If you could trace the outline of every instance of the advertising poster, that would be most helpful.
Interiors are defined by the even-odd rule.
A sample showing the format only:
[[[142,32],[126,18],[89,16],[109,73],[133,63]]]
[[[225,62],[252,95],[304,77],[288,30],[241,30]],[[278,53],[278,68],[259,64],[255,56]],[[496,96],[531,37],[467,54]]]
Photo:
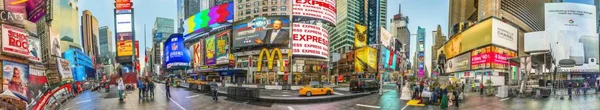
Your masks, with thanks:
[[[377,58],[377,50],[370,47],[364,47],[357,49],[355,53],[355,70],[357,72],[374,72],[376,68]]]
[[[234,48],[238,48],[250,46],[257,46],[257,45],[274,48],[275,47],[283,49],[289,48],[290,38],[290,23],[289,16],[285,16],[276,16],[256,17],[253,19],[247,19],[235,22],[233,27],[232,46]]]
[[[569,68],[562,68],[557,71],[559,72],[600,72],[598,61],[600,55],[599,50],[599,43],[597,29],[597,14],[596,7],[592,5],[575,3],[545,3],[545,34],[551,47],[553,59],[557,61],[564,59],[574,59],[577,66]]]
[[[365,26],[359,24],[355,24],[354,35],[354,46],[357,48],[361,47],[366,46],[366,42],[367,38],[366,31],[367,30]]]
[[[27,102],[28,98],[28,86],[30,85],[28,77],[29,75],[29,69],[28,65],[11,62],[7,61],[3,61],[2,63],[3,67],[3,89],[5,94],[7,90],[11,92],[8,93],[11,93],[21,99]]]
[[[117,33],[128,32],[132,32],[132,14],[127,13],[125,14],[116,14],[116,27]]]
[[[216,64],[228,64],[229,62],[228,54],[229,46],[229,42],[228,40],[230,35],[229,31],[231,30],[225,30],[225,31],[218,34],[217,34],[215,38],[216,42]]]
[[[51,43],[51,55],[57,56],[58,57],[62,57],[62,52],[60,46],[60,35],[59,31],[52,27],[50,27],[50,31],[49,35],[50,33]]]
[[[28,41],[29,43],[29,50],[28,48],[30,55],[29,60],[32,61],[37,62],[41,62],[41,56],[42,56],[40,45],[41,47],[40,39],[38,38],[33,37],[29,37]]]
[[[451,59],[448,59],[446,63],[447,66],[446,67],[445,73],[457,72],[462,71],[470,70],[471,68],[471,55],[470,53],[466,53],[455,57]],[[447,74],[445,75],[440,75],[443,76],[447,76]]]
[[[380,36],[381,44],[385,47],[389,47],[393,46],[394,41],[391,34],[384,28],[382,27],[380,27],[380,30],[381,34],[380,32],[381,38]]]
[[[28,98],[29,98],[29,105],[36,104],[31,102],[36,102],[46,91],[43,90],[44,88],[45,83],[47,83],[47,80],[45,75],[45,71],[40,69],[35,69],[30,67],[29,70],[29,80],[30,84],[28,88],[30,94]]]
[[[217,27],[221,25],[218,23],[229,23],[233,22],[234,12],[234,3],[232,2],[228,2],[230,3],[227,3],[212,7],[212,8],[204,10],[193,15],[186,19],[185,19],[183,27],[185,36],[192,33],[198,33],[209,32],[213,29],[211,28],[206,28],[209,27]]]
[[[167,69],[171,69],[173,67],[188,67],[190,62],[190,54],[189,50],[185,47],[184,43],[184,39],[182,34],[172,34],[166,41],[164,44],[166,51],[165,50],[165,55],[166,57],[165,62]]]
[[[328,31],[322,26],[323,24],[312,25],[312,24],[295,23],[293,26],[294,31],[292,37],[293,41],[293,55],[312,56],[314,56],[327,59],[329,55],[327,54],[329,53],[328,48]]]
[[[213,36],[211,36],[205,39],[206,51],[205,50],[206,54],[204,55],[206,55],[205,62],[206,65],[212,65],[216,64],[216,58],[215,37]]]
[[[27,0],[26,5],[26,13],[28,13],[27,18],[28,20],[32,22],[36,22],[40,19],[45,15],[46,15],[46,11],[47,5],[45,4],[49,1],[47,0]]]
[[[58,66],[58,70],[61,75],[61,77],[62,81],[69,80],[69,79],[73,79],[72,70],[70,64],[71,63],[67,60],[61,58],[57,58]]]
[[[117,33],[117,56],[121,57],[132,56],[133,54],[133,45],[132,36],[133,36],[131,32],[127,32],[123,33]]]
[[[511,25],[497,19],[491,19],[492,21],[492,34],[491,32],[492,40],[492,44],[495,44],[506,48],[514,51],[518,50],[518,29],[515,27]]]
[[[8,11],[16,13],[20,13],[24,15],[25,16],[27,16],[26,7],[26,2],[28,1],[20,0],[4,0],[4,8],[7,12]]]
[[[193,58],[193,66],[195,67],[199,67],[204,65],[204,53],[205,55],[204,48],[204,39],[200,39],[199,42],[198,42],[193,45],[192,44]]]
[[[508,59],[514,57],[516,57],[516,52],[512,51],[506,49],[493,46],[488,46],[483,48],[474,50],[471,53],[471,69],[492,68],[504,69],[507,68],[509,62]]]
[[[2,50],[4,53],[8,53],[14,55],[26,57],[30,56],[28,39],[29,39],[29,35],[26,33],[24,29],[19,28],[8,25],[2,25]]]
[[[292,6],[293,4],[293,15],[296,16],[301,16],[315,18],[324,20],[331,23],[336,23],[336,5],[335,0],[294,0]]]

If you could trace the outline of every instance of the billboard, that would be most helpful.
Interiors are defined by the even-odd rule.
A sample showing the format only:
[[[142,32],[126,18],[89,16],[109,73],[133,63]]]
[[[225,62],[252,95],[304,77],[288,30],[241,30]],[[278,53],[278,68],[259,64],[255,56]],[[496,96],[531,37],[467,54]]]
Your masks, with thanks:
[[[123,33],[117,33],[116,40],[117,38],[117,56],[120,57],[132,56],[133,54],[133,42],[132,40],[133,36],[131,32],[127,32]]]
[[[30,61],[39,62],[41,62],[41,58],[42,54],[41,49],[40,45],[41,47],[40,39],[38,38],[33,37],[29,37],[28,39],[29,47],[28,45],[29,59]]]
[[[62,52],[60,46],[60,35],[59,31],[54,28],[55,27],[50,27],[49,36],[50,34],[51,42],[51,55],[57,56],[58,57],[62,57]]]
[[[290,23],[289,16],[266,16],[262,17],[256,17],[253,19],[247,19],[239,21],[233,24],[233,28],[232,45],[233,48],[237,48],[251,46],[262,46],[279,47],[282,49],[289,48],[290,38],[289,39],[290,29]]]
[[[355,50],[355,58],[354,63],[355,61],[355,71],[358,72],[375,72],[377,60],[377,50],[373,48],[366,46]]]
[[[206,54],[204,50],[205,46],[204,39],[200,39],[199,42],[196,43],[192,45],[192,50],[191,50],[193,53],[193,59],[192,63],[194,67],[199,67],[204,65],[204,58],[205,54]]]
[[[184,35],[190,34],[193,33],[203,32],[209,30],[210,30],[209,26],[212,27],[216,24],[220,23],[224,23],[228,22],[229,23],[233,22],[234,9],[234,5],[232,1],[228,3],[222,4],[211,8],[206,10],[204,10],[191,16],[184,21],[184,25],[182,26],[184,30]]]
[[[599,72],[598,60],[599,58],[599,46],[597,28],[597,15],[596,9],[593,5],[574,3],[545,3],[545,22],[547,22],[545,26],[545,34],[550,44],[553,58],[557,61],[564,59],[571,59],[575,60],[577,66],[570,68],[561,68],[558,72]]]
[[[62,58],[57,58],[58,70],[61,75],[62,82],[63,81],[64,81],[68,79],[72,79],[73,78],[72,74],[72,70],[70,64],[70,62],[69,61]]]
[[[132,2],[129,0],[115,0],[115,9],[118,10],[128,10],[132,9]]]
[[[0,10],[0,18],[4,18],[2,19],[0,19],[1,22],[8,24],[21,24],[22,21],[28,18],[27,17],[25,14],[21,13],[13,12],[5,10]]]
[[[293,0],[293,6],[292,13],[293,11],[293,16],[299,16],[315,18],[319,19],[324,20],[330,23],[336,23],[336,5],[335,0]]]
[[[117,23],[116,24],[116,31],[117,33],[126,32],[132,32],[132,14],[128,13],[124,13],[126,14],[116,14],[116,19],[115,19]]]
[[[216,52],[215,48],[216,50],[215,43],[215,36],[211,36],[205,39],[206,54],[204,55],[206,55],[205,60],[205,65],[212,65],[216,64]]]
[[[48,0],[27,0],[26,5],[26,7],[27,19],[32,22],[36,22],[43,17],[46,13],[47,4]]]
[[[393,46],[394,41],[391,34],[384,28],[382,27],[380,27],[380,33],[381,31],[380,36],[381,44],[385,47],[389,47]]]
[[[165,60],[165,64],[168,70],[169,69],[173,67],[188,66],[189,66],[190,60],[190,54],[188,50],[185,46],[184,43],[184,39],[182,34],[172,34],[165,42],[164,44],[165,50],[164,49],[166,58]]]
[[[24,29],[23,29],[8,25],[2,25],[2,52],[7,53],[14,55],[26,57],[30,57],[29,46],[28,40],[30,35],[26,33]]]
[[[8,61],[4,61],[2,62],[3,70],[3,88],[2,90],[11,92],[22,100],[27,101],[28,99],[28,93],[29,78],[28,80],[29,72],[29,66],[24,64],[17,63]],[[1,94],[4,95],[6,94]]]
[[[18,13],[20,13],[24,15],[22,16],[27,16],[26,7],[26,2],[28,1],[20,0],[4,0],[3,6],[4,4],[4,10],[11,12]]]
[[[285,69],[283,57],[280,49],[279,48],[275,48],[270,51],[266,48],[263,48],[260,52],[257,61],[257,71],[261,71],[262,70],[263,62],[263,58],[266,58],[264,57],[266,54],[267,62],[267,69],[269,70],[273,70],[273,68],[275,57],[277,54],[278,62],[280,64],[276,65],[279,67],[279,71],[284,72],[285,72]]]
[[[354,44],[355,48],[359,48],[360,47],[366,46],[367,35],[366,30],[367,30],[365,26],[359,24],[355,24],[354,35],[354,42],[355,42]]]
[[[135,58],[139,58],[139,52],[140,54],[139,47],[139,41],[135,41],[134,45],[135,43],[134,47],[135,45]]]
[[[328,33],[326,29],[322,28],[322,24],[316,24],[318,25],[299,23],[294,23],[293,25],[293,29],[294,29],[292,37],[293,47],[293,55],[314,56],[327,59],[329,55],[328,54]]]
[[[471,53],[471,69],[492,68],[502,69],[506,69],[509,63],[508,59],[512,58],[517,56],[517,53],[514,51],[494,46],[488,46],[486,47],[474,50]]]
[[[468,52],[474,49],[484,46],[488,45],[493,44],[515,51],[517,50],[517,37],[518,29],[510,25],[498,20],[495,18],[490,18],[475,25],[461,33],[457,34],[450,38],[451,39],[445,43],[444,48],[444,53],[447,58],[451,58],[463,53]]]
[[[461,55],[460,55],[448,60],[445,69],[445,73],[448,73],[461,71],[470,70],[471,64],[471,55],[470,53],[466,53]],[[442,76],[448,76],[448,74],[444,74],[446,75],[439,75]]]
[[[228,54],[229,48],[229,42],[230,30],[226,30],[222,32],[217,34],[215,37],[216,51],[215,53],[216,59],[216,64],[228,64],[229,62]]]

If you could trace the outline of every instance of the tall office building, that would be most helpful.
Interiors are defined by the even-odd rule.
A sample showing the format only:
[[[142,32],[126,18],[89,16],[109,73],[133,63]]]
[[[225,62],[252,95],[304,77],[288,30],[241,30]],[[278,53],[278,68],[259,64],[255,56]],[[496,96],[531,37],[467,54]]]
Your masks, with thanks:
[[[95,16],[92,15],[91,11],[87,10],[82,11],[81,22],[81,33],[82,41],[81,41],[84,52],[91,58],[94,58],[94,56],[98,55],[98,42],[97,40],[99,32],[98,27],[98,22]]]
[[[103,62],[102,63],[106,65],[111,64],[114,62],[112,58],[112,57],[116,56],[111,54],[114,50],[112,49],[114,45],[113,44],[114,39],[113,39],[110,28],[107,26],[103,26],[99,28],[99,35],[98,39],[99,43],[99,60]]]
[[[425,28],[421,28],[420,25],[417,30],[417,53],[416,57],[417,65],[417,70],[418,75],[416,76],[422,77],[426,75],[427,76],[429,76],[424,73],[426,73],[425,58],[425,40],[426,42]]]
[[[368,37],[367,44],[374,44],[378,42],[375,40],[379,39],[375,37],[370,37],[373,36],[377,36],[377,34],[376,29],[380,29],[378,28],[381,27],[387,28],[386,23],[386,16],[387,0],[365,0],[367,1],[367,5],[365,10],[367,11],[366,15],[367,27],[367,35]],[[379,7],[379,9],[376,8]]]
[[[404,16],[401,12],[401,6],[399,3],[399,10],[398,14],[394,15],[392,19],[390,19],[390,28],[387,30],[390,30],[390,33],[403,44],[405,44],[406,48],[405,52],[406,58],[410,58],[410,49],[411,45],[410,40],[410,32],[408,28],[407,28],[409,21],[409,20],[408,16]]]
[[[437,58],[438,51],[436,50],[439,50],[447,40],[446,35],[445,37],[442,33],[442,30],[440,25],[438,25],[436,31],[433,31],[433,33],[432,37],[434,40],[433,39],[433,44],[431,52],[431,64],[430,64],[432,69],[429,70],[435,71],[433,70],[438,71],[434,68],[437,68],[437,64],[438,56]]]
[[[329,37],[329,53],[338,53],[342,54],[348,52],[353,48],[354,42],[354,34],[355,24],[359,24],[364,25],[366,24],[364,17],[366,12],[364,8],[365,6],[365,0],[336,0],[336,7],[337,11],[336,20],[337,21],[335,30]]]
[[[153,53],[148,56],[150,57],[148,60],[152,65],[149,65],[151,70],[154,70],[152,64],[153,65],[156,64],[161,64],[162,60],[161,54],[162,48],[159,47],[161,46],[163,41],[167,39],[174,31],[174,23],[175,23],[173,19],[158,17],[155,20],[154,26],[152,30],[152,36],[154,37],[153,41],[154,43],[150,52]]]

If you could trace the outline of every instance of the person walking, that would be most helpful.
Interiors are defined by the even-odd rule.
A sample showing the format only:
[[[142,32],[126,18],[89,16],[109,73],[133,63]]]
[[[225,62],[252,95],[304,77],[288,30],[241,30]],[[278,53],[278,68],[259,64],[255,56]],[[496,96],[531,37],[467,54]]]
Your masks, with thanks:
[[[569,97],[570,100],[572,97],[572,85],[573,87],[572,82],[569,82],[568,87],[567,85],[568,89],[567,87],[568,90],[567,90]]]
[[[167,78],[165,83],[166,95],[167,98],[171,97],[170,93],[170,89],[171,79],[169,78]]]
[[[583,85],[583,94],[586,95],[587,93],[587,91],[589,87],[589,85],[587,81],[585,81]]]
[[[484,89],[484,84],[482,83],[480,83],[480,95],[483,95],[484,91],[483,93]]]
[[[154,90],[155,86],[153,81],[152,80],[148,80],[149,84],[148,82],[149,86],[148,84],[149,92],[149,97],[150,95],[153,99],[154,97]]]
[[[457,89],[454,89],[453,93],[454,99],[454,103],[457,108],[459,107],[459,97],[460,95],[458,87]]]
[[[211,90],[213,94],[212,95],[213,101],[216,101],[214,102],[218,101],[217,93],[218,91],[218,85],[216,81],[214,80],[216,79],[213,79],[211,85],[210,83]]]
[[[125,88],[123,81],[123,80],[124,79],[121,78],[117,79],[117,87],[119,94],[118,92],[119,96],[119,100],[121,100],[122,101],[124,97],[123,95],[123,91]]]
[[[475,92],[476,88],[475,87],[475,83],[471,82],[471,92]]]
[[[140,76],[137,80],[137,84],[139,92],[139,94],[138,95],[140,100],[144,98],[143,93],[144,95],[144,89],[145,91],[144,87],[145,89],[143,81],[142,81]]]

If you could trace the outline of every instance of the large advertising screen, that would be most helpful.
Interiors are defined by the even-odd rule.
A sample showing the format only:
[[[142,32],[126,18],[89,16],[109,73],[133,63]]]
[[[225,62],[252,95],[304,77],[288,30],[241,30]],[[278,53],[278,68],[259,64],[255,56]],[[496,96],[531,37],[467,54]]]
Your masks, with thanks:
[[[173,34],[165,41],[164,45],[165,49],[165,57],[166,55],[165,64],[167,68],[167,69],[171,69],[173,67],[182,67],[189,66],[190,60],[190,55],[189,50],[185,47],[184,43],[184,39],[182,34]]]
[[[204,58],[205,54],[206,54],[204,50],[205,46],[204,39],[200,39],[199,42],[196,43],[192,45],[192,50],[190,51],[193,51],[193,60],[192,62],[194,67],[197,67],[204,66]]]
[[[517,52],[494,46],[488,46],[486,47],[474,50],[471,53],[471,69],[493,68],[502,69],[506,69],[509,63],[508,59],[512,58],[517,56]]]
[[[127,32],[125,33],[117,33],[117,56],[121,57],[124,56],[132,56],[133,54],[133,42],[132,40],[133,36],[131,32]]]
[[[205,39],[205,41],[206,49],[205,47],[206,51],[204,52],[206,52],[205,63],[207,65],[212,65],[216,64],[216,58],[215,37],[213,36],[211,36]]]
[[[313,24],[294,23],[293,29],[294,29],[292,37],[293,41],[293,54],[296,55],[311,56],[315,56],[327,59],[329,55],[328,54],[328,33],[326,29],[322,28],[322,24],[313,25]]]
[[[30,54],[29,56],[29,60],[32,61],[37,62],[41,62],[41,56],[42,56],[40,45],[41,47],[41,43],[39,38],[31,37],[29,37],[28,42],[29,43],[28,50]]]
[[[128,13],[124,14],[116,14],[116,29],[117,33],[126,32],[132,32],[132,14]]]
[[[24,64],[17,63],[8,61],[4,61],[2,62],[3,68],[3,85],[2,89],[4,93],[7,93],[4,91],[11,91],[8,93],[11,93],[16,96],[20,98],[21,100],[26,101],[28,100],[28,93],[29,78],[28,80],[29,72],[29,66]]]
[[[356,48],[355,55],[355,62],[354,60],[355,66],[355,71],[358,72],[375,72],[377,60],[377,50],[373,48],[367,46],[357,49]]]
[[[467,53],[460,55],[448,60],[447,61],[445,69],[445,73],[448,73],[461,71],[470,70],[471,65],[471,55],[470,53]],[[445,75],[440,75],[442,76],[446,76],[449,74],[443,74]]]
[[[233,22],[234,9],[234,5],[232,1],[228,3],[219,5],[206,10],[204,10],[191,16],[184,21],[184,26],[182,26],[184,29],[184,33],[185,35],[190,34],[196,32],[203,32],[211,29],[208,26],[213,27],[215,23],[216,24],[220,23],[224,23],[228,22],[229,23]]]
[[[266,46],[284,48],[289,48],[290,38],[290,23],[289,16],[268,16],[264,17],[256,17],[253,19],[247,19],[236,22],[233,27],[232,46],[233,48],[237,48],[251,46]]]
[[[228,54],[229,48],[229,42],[230,30],[226,30],[222,32],[217,34],[215,37],[216,55],[216,64],[228,64],[229,62]]]
[[[336,23],[336,5],[335,0],[293,0],[293,15],[296,16],[301,16],[315,18],[324,20],[331,23]]]
[[[4,10],[12,12],[24,14],[22,15],[27,16],[26,7],[26,3],[24,3],[28,1],[18,0],[4,0],[3,6],[4,4]]]
[[[450,39],[444,46],[444,51],[443,51],[447,58],[451,58],[463,53],[468,52],[473,49],[482,47],[486,45],[493,44],[515,51],[517,50],[517,37],[518,29],[495,18],[490,18],[490,19],[483,21],[468,29],[461,33],[457,34]]]
[[[8,25],[2,25],[2,50],[4,53],[8,53],[14,55],[26,57],[30,57],[29,46],[30,46],[28,42],[29,36],[30,35],[26,33],[24,29],[23,29]]]
[[[27,18],[28,20],[32,22],[36,22],[43,17],[46,13],[47,4],[48,0],[27,0],[26,5],[26,12],[28,13]]]
[[[354,35],[354,42],[355,42],[354,44],[355,48],[359,48],[360,47],[366,46],[367,35],[366,30],[367,30],[365,26],[359,24],[355,24]]]
[[[598,64],[599,54],[599,46],[597,28],[597,13],[596,9],[593,5],[574,3],[545,3],[545,33],[551,48],[553,58],[557,61],[564,59],[571,59],[575,60],[577,66],[570,68],[562,68],[557,71],[562,72],[600,72]]]

